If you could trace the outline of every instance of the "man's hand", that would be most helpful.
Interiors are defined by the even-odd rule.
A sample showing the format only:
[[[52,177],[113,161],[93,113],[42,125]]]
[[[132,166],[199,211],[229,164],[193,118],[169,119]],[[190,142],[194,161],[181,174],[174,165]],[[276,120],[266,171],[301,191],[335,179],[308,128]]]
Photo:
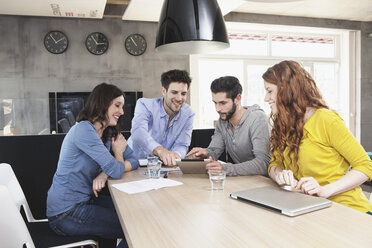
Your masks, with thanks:
[[[210,161],[206,166],[207,171],[209,172],[210,171],[214,171],[219,172],[223,170],[223,167],[220,162],[214,161],[212,157],[211,156],[209,157]]]
[[[170,151],[161,146],[157,146],[153,151],[153,154],[156,155],[163,161],[164,165],[169,166],[177,166],[176,159],[180,159],[180,157],[178,153]]]
[[[208,153],[208,150],[203,148],[198,147],[194,147],[191,151],[186,154],[186,158],[190,158],[191,159],[196,158],[194,159],[203,158],[207,157]]]
[[[108,176],[103,172],[102,172],[93,180],[93,184],[92,186],[93,192],[96,197],[98,197],[98,192],[100,192],[105,186]]]

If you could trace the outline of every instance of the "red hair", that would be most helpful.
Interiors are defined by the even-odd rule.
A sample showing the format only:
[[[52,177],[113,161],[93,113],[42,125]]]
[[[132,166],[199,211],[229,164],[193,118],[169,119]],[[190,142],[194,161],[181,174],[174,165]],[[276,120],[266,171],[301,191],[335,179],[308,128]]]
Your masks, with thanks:
[[[296,171],[299,169],[297,164],[298,158],[299,146],[303,135],[304,117],[308,106],[316,109],[321,108],[328,108],[312,76],[298,63],[294,61],[282,61],[268,69],[262,76],[265,82],[273,84],[277,86],[276,106],[278,110],[276,114],[271,113],[270,118],[273,127],[271,132],[270,143],[270,151],[273,156],[273,162],[279,159],[274,155],[274,151],[278,151],[280,156],[281,164],[283,166],[284,157],[283,152],[288,146],[289,150],[288,156]],[[292,153],[294,159],[291,158]]]

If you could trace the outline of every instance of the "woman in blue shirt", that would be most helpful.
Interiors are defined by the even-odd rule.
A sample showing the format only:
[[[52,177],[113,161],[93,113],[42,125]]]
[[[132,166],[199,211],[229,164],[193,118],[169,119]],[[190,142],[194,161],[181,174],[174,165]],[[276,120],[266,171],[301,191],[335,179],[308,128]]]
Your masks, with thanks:
[[[95,235],[99,237],[110,239],[122,238],[122,242],[117,247],[127,247],[123,232],[116,212],[111,197],[98,194],[105,185],[108,177],[120,179],[125,171],[129,171],[138,168],[138,162],[120,131],[119,119],[124,113],[124,96],[121,90],[113,85],[102,83],[94,88],[82,110],[77,117],[77,122],[66,135],[62,144],[57,170],[54,176],[52,185],[48,192],[47,203],[47,214],[51,228],[59,235]]]

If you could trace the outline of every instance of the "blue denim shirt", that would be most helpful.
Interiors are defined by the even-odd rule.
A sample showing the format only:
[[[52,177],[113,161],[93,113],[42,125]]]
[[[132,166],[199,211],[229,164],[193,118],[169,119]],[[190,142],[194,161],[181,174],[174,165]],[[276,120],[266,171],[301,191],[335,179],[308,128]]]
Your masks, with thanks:
[[[128,140],[128,144],[134,152],[137,158],[142,158],[146,157],[146,154],[152,154],[152,152],[156,147],[160,145],[167,149],[178,153],[183,158],[186,154],[191,141],[191,137],[193,125],[193,119],[195,114],[189,105],[185,104],[182,106],[179,112],[172,120],[168,127],[169,116],[165,111],[163,104],[163,98],[150,99],[142,98],[137,101],[135,113],[132,123],[131,135]]]
[[[109,151],[111,144],[110,139],[105,145],[100,138],[93,124],[88,121],[82,121],[75,124],[66,135],[62,144],[57,170],[54,176],[52,185],[48,192],[47,203],[47,216],[50,217],[60,214],[74,207],[79,203],[88,201],[93,195],[92,186],[93,180],[103,171],[109,176],[116,179],[121,178],[125,169],[123,163],[116,160]],[[138,160],[134,158],[133,151],[127,146],[123,156],[125,160],[130,162],[133,170],[138,167]]]

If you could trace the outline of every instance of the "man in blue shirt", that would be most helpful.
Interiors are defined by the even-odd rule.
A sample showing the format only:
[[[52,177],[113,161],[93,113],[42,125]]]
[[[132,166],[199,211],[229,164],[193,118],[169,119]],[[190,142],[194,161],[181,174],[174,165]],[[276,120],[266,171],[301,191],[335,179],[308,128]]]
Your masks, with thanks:
[[[190,144],[193,125],[193,119],[195,114],[188,104],[185,104],[186,97],[191,81],[187,72],[182,70],[172,70],[161,74],[161,80],[162,86],[161,91],[164,98],[153,98],[155,99],[142,98],[137,101],[134,117],[132,123],[131,135],[128,140],[128,144],[134,152],[137,158],[145,158],[149,153],[157,156],[162,160],[165,165],[172,166],[176,165],[176,158],[184,158],[188,150]]]

